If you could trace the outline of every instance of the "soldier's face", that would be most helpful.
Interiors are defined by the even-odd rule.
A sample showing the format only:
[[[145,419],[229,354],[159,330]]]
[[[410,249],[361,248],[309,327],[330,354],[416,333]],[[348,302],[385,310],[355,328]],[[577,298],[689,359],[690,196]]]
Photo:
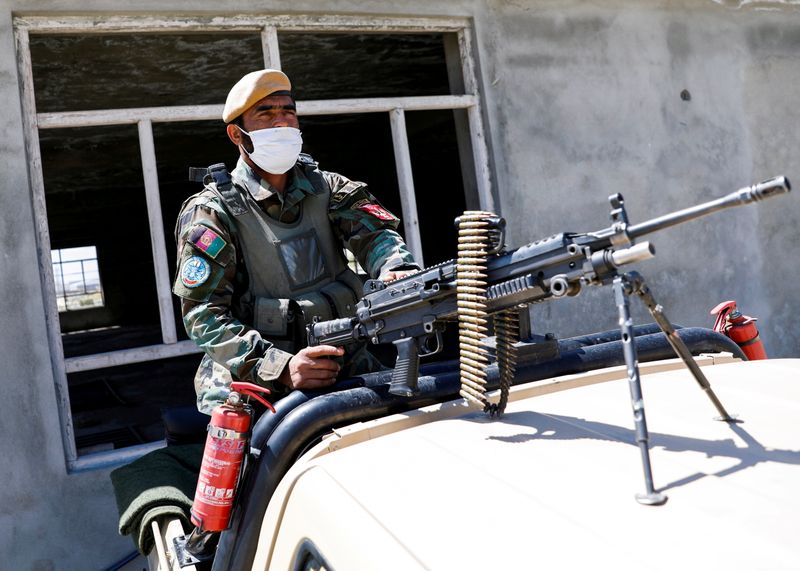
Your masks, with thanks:
[[[245,130],[251,132],[256,130],[283,127],[300,128],[297,116],[295,103],[289,95],[273,95],[261,99],[242,114],[243,126]]]

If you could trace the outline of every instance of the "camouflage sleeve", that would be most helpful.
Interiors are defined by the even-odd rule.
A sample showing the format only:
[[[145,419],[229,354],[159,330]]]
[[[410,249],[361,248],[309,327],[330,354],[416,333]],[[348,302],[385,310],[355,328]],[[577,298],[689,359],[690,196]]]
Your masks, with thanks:
[[[234,290],[233,285],[237,270],[237,259],[234,238],[229,230],[232,226],[225,212],[213,199],[202,194],[186,203],[180,213],[175,231],[178,248],[177,273],[172,292],[181,298],[181,309],[184,326],[190,339],[198,345],[213,362],[215,371],[226,370],[230,375],[211,374],[212,367],[208,367],[209,379],[196,379],[199,403],[208,400],[202,392],[223,389],[217,400],[224,399],[231,379],[257,383],[270,389],[274,395],[286,392],[286,387],[275,381],[293,355],[276,348],[254,329],[235,318],[231,312],[231,303]]]
[[[353,181],[335,173],[323,172],[332,192],[329,213],[329,219],[347,249],[351,251],[364,269],[373,279],[390,270],[419,269],[402,238],[396,231],[400,221],[396,216],[381,206],[377,200],[368,190],[366,184]]]

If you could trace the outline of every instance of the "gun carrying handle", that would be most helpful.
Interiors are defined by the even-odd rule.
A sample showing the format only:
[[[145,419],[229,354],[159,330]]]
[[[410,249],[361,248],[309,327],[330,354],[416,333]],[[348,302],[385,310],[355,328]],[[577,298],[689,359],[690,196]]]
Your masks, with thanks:
[[[389,390],[390,394],[407,397],[415,395],[418,391],[419,357],[419,351],[417,341],[414,337],[408,337],[393,342],[397,350],[397,358]]]

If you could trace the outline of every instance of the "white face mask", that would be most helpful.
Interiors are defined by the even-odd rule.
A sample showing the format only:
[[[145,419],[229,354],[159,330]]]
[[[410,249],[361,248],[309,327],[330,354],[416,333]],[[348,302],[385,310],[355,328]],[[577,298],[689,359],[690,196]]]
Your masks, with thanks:
[[[256,130],[250,133],[239,127],[240,132],[247,134],[250,138],[254,148],[252,153],[245,151],[251,160],[264,171],[274,174],[283,174],[292,168],[296,162],[302,146],[301,132],[297,129],[292,127],[278,127]]]

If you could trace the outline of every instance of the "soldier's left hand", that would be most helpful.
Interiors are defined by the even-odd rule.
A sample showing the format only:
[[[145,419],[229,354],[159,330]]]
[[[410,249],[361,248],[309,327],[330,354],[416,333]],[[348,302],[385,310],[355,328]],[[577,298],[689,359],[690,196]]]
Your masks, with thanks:
[[[334,383],[341,368],[339,364],[327,357],[341,357],[344,353],[344,348],[327,345],[319,345],[302,349],[291,358],[278,380],[291,389],[310,389],[326,387]]]
[[[417,272],[417,270],[400,270],[396,271],[390,271],[386,272],[378,278],[385,283],[388,283],[400,279]]]

